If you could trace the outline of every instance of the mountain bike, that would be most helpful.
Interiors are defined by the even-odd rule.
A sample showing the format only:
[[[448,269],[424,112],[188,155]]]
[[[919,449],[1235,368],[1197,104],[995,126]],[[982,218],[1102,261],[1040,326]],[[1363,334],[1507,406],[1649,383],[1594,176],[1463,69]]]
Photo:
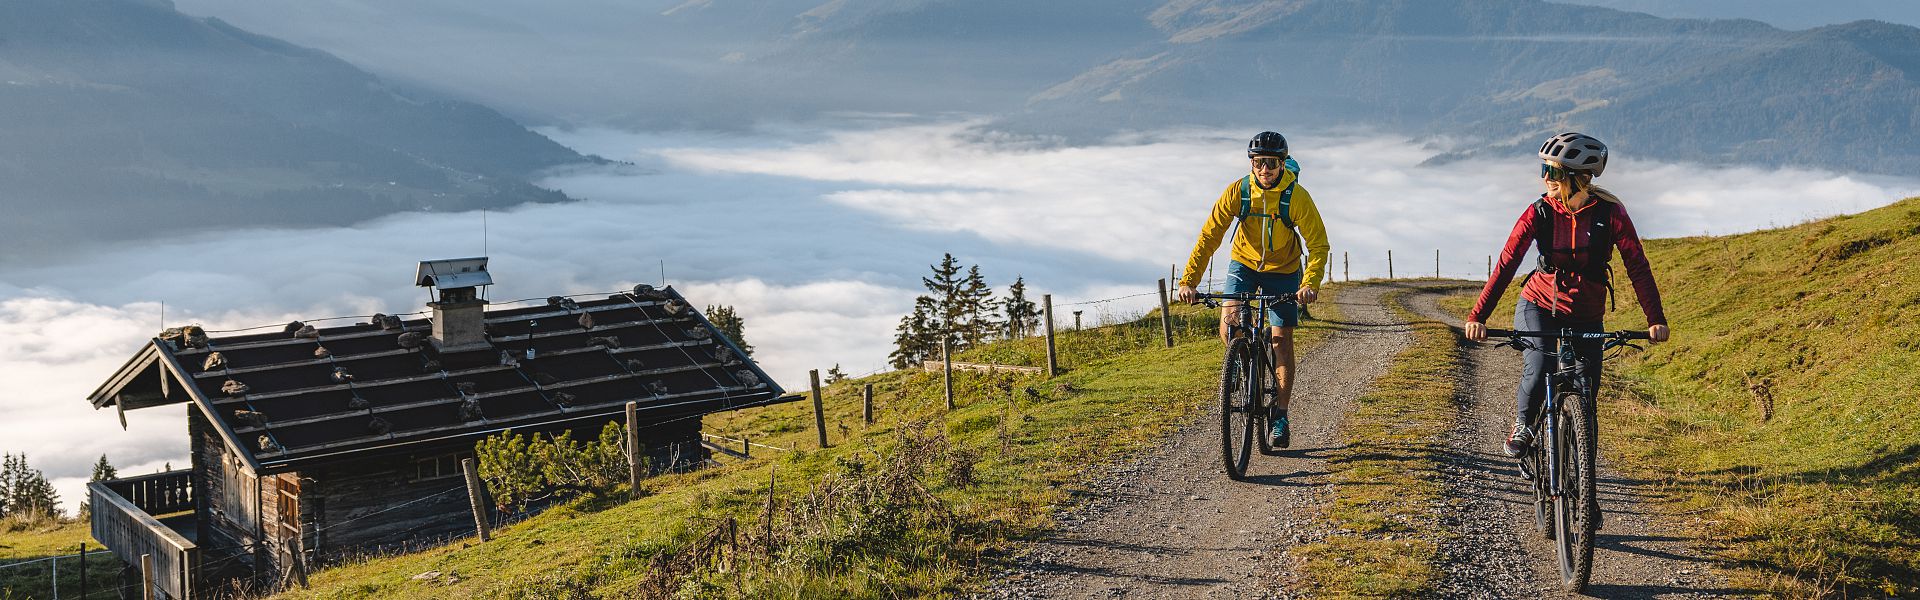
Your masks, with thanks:
[[[1267,408],[1278,388],[1269,351],[1271,339],[1267,308],[1276,304],[1293,305],[1296,301],[1293,293],[1271,295],[1244,293],[1199,293],[1198,298],[1209,308],[1218,308],[1220,299],[1238,301],[1235,324],[1229,328],[1229,339],[1222,368],[1219,392],[1221,404],[1221,433],[1224,465],[1230,478],[1236,480],[1244,479],[1252,448],[1257,442],[1262,454],[1272,453],[1271,443],[1263,431],[1267,424]]]
[[[1591,575],[1594,538],[1600,514],[1597,502],[1597,421],[1594,413],[1597,381],[1590,382],[1583,376],[1586,360],[1577,353],[1574,340],[1603,340],[1601,360],[1607,359],[1606,351],[1621,347],[1641,348],[1628,340],[1649,339],[1647,331],[1585,332],[1563,329],[1556,332],[1488,329],[1487,336],[1508,338],[1497,346],[1539,350],[1556,355],[1557,369],[1547,375],[1547,389],[1542,409],[1531,425],[1536,434],[1535,441],[1518,462],[1522,476],[1533,483],[1536,529],[1555,543],[1563,589],[1576,593],[1583,593]],[[1554,342],[1550,350],[1527,338]]]

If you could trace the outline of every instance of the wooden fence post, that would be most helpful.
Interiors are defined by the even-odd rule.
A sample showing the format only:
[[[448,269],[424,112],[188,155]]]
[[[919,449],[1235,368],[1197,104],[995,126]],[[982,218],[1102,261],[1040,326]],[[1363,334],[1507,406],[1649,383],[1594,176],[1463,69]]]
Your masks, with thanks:
[[[1387,253],[1388,273],[1388,279],[1394,279],[1393,270],[1393,264],[1392,251],[1388,249]]]
[[[863,420],[868,425],[873,424],[874,420],[873,386],[869,383],[864,385],[863,394]]]
[[[641,489],[642,481],[645,476],[643,465],[644,460],[640,446],[640,438],[637,414],[637,401],[628,401],[625,406],[625,443],[629,465],[629,474],[630,492],[637,497]]]
[[[742,454],[744,458],[751,458],[751,447],[750,436],[742,433]]]
[[[1053,310],[1050,294],[1044,294],[1043,299],[1044,327],[1046,342],[1046,350],[1047,374],[1050,379],[1058,374],[1054,327]]]
[[[1159,294],[1161,313],[1161,319],[1166,347],[1171,348],[1174,346],[1173,334],[1171,330],[1170,307],[1168,292],[1168,280],[1163,279],[1158,281],[1159,287]]]
[[[1348,282],[1351,282],[1350,271],[1350,256],[1348,251],[1343,251],[1343,279]]]
[[[474,458],[465,458],[461,462],[469,494],[470,504],[479,538],[483,542],[490,541],[490,531],[483,500],[483,491]]]
[[[956,408],[954,397],[953,387],[951,351],[951,340],[943,337],[942,344],[944,371],[944,393],[947,410],[951,411]]]
[[[1491,255],[1488,255],[1487,260],[1487,279],[1491,281],[1492,275],[1492,269],[1493,263]]]
[[[142,582],[142,598],[145,600],[154,600],[154,582],[153,563],[151,554],[142,554],[139,559]]]
[[[80,544],[79,554],[80,558],[79,573],[80,577],[79,592],[79,597],[83,599],[87,596],[86,562],[87,556],[87,550],[85,542]]]
[[[1436,248],[1435,255],[1435,278],[1439,280],[1441,271],[1440,250]]]
[[[1079,332],[1082,328],[1081,321],[1082,310],[1072,311],[1074,316],[1074,330]]]
[[[824,449],[828,447],[827,434],[824,423],[822,396],[818,370],[814,369],[810,371],[810,386],[818,439],[818,447]]]

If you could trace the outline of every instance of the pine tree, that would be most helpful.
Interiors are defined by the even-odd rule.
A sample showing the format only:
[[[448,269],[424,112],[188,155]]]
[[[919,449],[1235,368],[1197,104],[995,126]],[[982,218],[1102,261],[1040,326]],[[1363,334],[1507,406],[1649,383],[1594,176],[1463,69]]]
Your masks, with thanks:
[[[1021,338],[1029,335],[1037,324],[1040,316],[1037,306],[1027,299],[1023,277],[1017,277],[1016,282],[1009,287],[1008,295],[1001,304],[1003,308],[1009,336],[1015,338]]]
[[[962,282],[957,299],[961,307],[962,321],[957,329],[962,342],[961,347],[972,347],[982,344],[1001,330],[1001,325],[995,317],[996,311],[991,287],[985,282],[978,265],[969,268],[967,276]]]
[[[837,362],[829,370],[826,375],[826,384],[831,385],[847,379],[847,375],[842,371],[840,366]]]
[[[13,492],[15,488],[15,481],[19,479],[24,468],[24,456],[18,459],[13,454],[7,453],[0,463],[0,517],[10,516],[14,504],[13,499]]]
[[[106,455],[102,454],[93,467],[88,483],[107,481],[117,478],[117,470],[109,462]],[[79,508],[78,514],[84,521],[89,515],[92,502],[91,489],[87,493],[86,500]]]
[[[935,309],[929,316],[930,327],[936,333],[930,347],[939,348],[943,339],[957,346],[959,341],[960,327],[964,320],[966,309],[962,300],[964,280],[959,274],[962,270],[956,258],[947,252],[939,264],[930,266],[934,277],[922,279],[923,285],[930,293]]]
[[[889,356],[889,362],[895,369],[906,369],[918,364],[930,357],[932,347],[936,345],[940,335],[932,316],[936,308],[934,300],[926,296],[920,296],[916,298],[914,311],[902,319],[896,330],[895,349]]]
[[[59,495],[39,470],[29,468],[26,454],[6,455],[4,466],[0,468],[7,483],[6,496],[6,514],[10,519],[39,522],[58,518],[60,514],[58,507]]]
[[[753,347],[745,341],[743,332],[744,328],[744,321],[731,305],[708,305],[706,313],[709,320],[718,330],[736,345],[748,356],[752,355]]]

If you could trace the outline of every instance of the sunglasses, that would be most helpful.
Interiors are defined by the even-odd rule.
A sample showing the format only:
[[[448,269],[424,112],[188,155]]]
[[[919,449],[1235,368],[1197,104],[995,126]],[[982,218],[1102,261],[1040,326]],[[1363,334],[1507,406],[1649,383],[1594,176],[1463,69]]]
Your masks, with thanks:
[[[1279,169],[1284,159],[1273,157],[1257,157],[1252,159],[1255,166],[1269,170]]]
[[[1572,170],[1552,164],[1541,163],[1540,177],[1555,180],[1562,180],[1567,178],[1573,174]]]

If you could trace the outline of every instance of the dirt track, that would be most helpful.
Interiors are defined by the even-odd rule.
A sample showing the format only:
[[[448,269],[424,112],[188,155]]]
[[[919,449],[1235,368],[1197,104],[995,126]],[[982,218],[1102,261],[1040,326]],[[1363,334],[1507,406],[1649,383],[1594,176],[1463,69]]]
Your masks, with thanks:
[[[1294,428],[1293,447],[1273,456],[1254,456],[1246,482],[1229,481],[1221,465],[1217,404],[1212,404],[1157,452],[1124,467],[1096,486],[1105,500],[1062,514],[1062,528],[1054,537],[1035,544],[994,596],[1021,598],[1243,598],[1269,592],[1279,579],[1274,566],[1285,549],[1315,536],[1302,531],[1311,525],[1310,509],[1325,501],[1325,451],[1337,438],[1336,426],[1351,404],[1387,368],[1390,358],[1410,343],[1410,329],[1394,321],[1379,301],[1388,286],[1368,286],[1342,291],[1337,300],[1344,317],[1333,336],[1301,357],[1291,415]]]
[[[1533,528],[1532,491],[1521,482],[1515,463],[1500,450],[1515,415],[1515,385],[1520,376],[1520,356],[1511,349],[1468,343],[1461,379],[1460,418],[1450,431],[1448,461],[1442,466],[1457,510],[1449,515],[1449,526],[1463,537],[1443,550],[1447,566],[1438,596],[1449,598],[1534,598],[1559,596],[1555,549]],[[1598,498],[1604,515],[1604,527],[1597,536],[1593,571],[1587,594],[1598,598],[1647,599],[1738,597],[1690,546],[1689,540],[1673,535],[1677,528],[1661,522],[1641,504],[1653,498],[1640,481],[1624,478],[1606,466],[1604,445]],[[1457,326],[1460,319],[1439,308],[1438,293],[1410,296],[1409,307],[1422,316]],[[1478,283],[1453,288],[1478,291]]]
[[[1338,295],[1343,318],[1330,338],[1301,357],[1294,409],[1294,447],[1275,456],[1254,456],[1247,481],[1231,482],[1220,467],[1217,407],[1211,403],[1159,449],[1117,468],[1093,484],[1095,501],[1063,510],[1057,532],[1032,546],[985,597],[1012,598],[1294,598],[1283,558],[1286,549],[1326,537],[1310,515],[1328,499],[1325,453],[1338,440],[1337,423],[1410,340],[1410,328],[1380,303],[1386,292],[1411,286],[1426,290],[1406,297],[1415,313],[1453,325],[1459,321],[1436,305],[1441,294],[1479,286],[1465,282],[1399,282],[1355,287]],[[1459,420],[1449,432],[1445,472],[1452,507],[1443,522],[1461,536],[1443,549],[1445,575],[1434,595],[1445,598],[1530,598],[1558,596],[1553,548],[1532,529],[1531,496],[1498,446],[1512,417],[1519,360],[1511,350],[1474,344],[1462,366]],[[1600,499],[1607,518],[1598,539],[1590,596],[1606,598],[1698,598],[1736,596],[1675,531],[1640,506],[1650,497],[1639,482],[1620,477],[1603,464]]]

